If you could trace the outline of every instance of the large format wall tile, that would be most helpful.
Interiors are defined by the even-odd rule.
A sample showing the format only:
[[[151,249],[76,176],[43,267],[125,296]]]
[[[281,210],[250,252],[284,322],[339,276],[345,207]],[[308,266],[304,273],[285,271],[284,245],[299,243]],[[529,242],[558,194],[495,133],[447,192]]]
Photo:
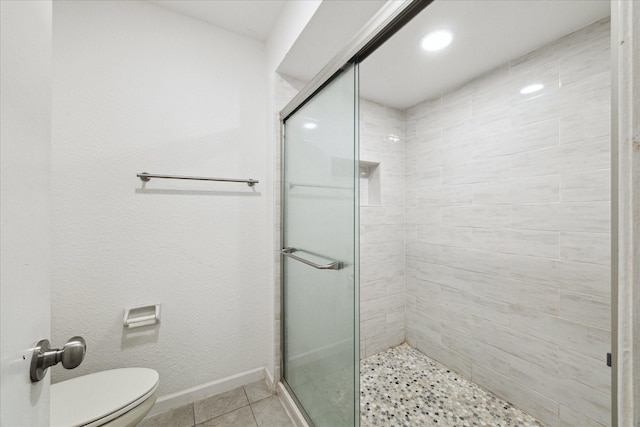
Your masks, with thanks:
[[[491,158],[525,152],[554,146],[559,144],[559,118],[552,118],[552,119],[533,123],[529,125],[511,128],[507,126],[501,129],[499,133],[479,138],[477,146],[474,150],[474,158]]]
[[[523,383],[509,376],[503,375],[490,369],[479,366],[474,366],[472,378],[475,382],[511,402],[520,408],[532,414],[545,423],[552,427],[558,426],[558,402],[528,387]]]
[[[553,287],[562,290],[567,290],[594,295],[607,296],[610,292],[610,268],[604,265],[581,263],[537,257],[531,257],[512,255],[510,259],[510,273],[513,278],[532,283],[532,285],[541,284]]]
[[[472,247],[483,250],[515,254],[535,256],[551,258],[558,258],[559,246],[559,233],[547,231],[506,229],[502,228],[497,229],[493,228],[474,228],[472,231],[472,236],[469,241]]]
[[[572,172],[587,171],[610,168],[610,142],[608,137],[599,137],[590,140],[577,142],[516,154],[511,157],[511,177],[519,177],[549,175],[560,175]]]
[[[611,197],[611,172],[607,169],[596,171],[583,172],[572,174],[566,174],[562,176],[561,189],[561,199],[568,202],[573,201],[579,202],[590,201],[609,201]]]
[[[499,158],[489,159],[476,160],[456,165],[445,167],[443,171],[443,184],[457,184],[478,183],[479,182],[493,181],[501,179],[505,179],[509,177],[509,166],[508,159]]]
[[[610,330],[611,326],[611,301],[608,296],[604,297],[590,295],[566,291],[560,291],[559,296],[559,316],[566,319],[605,330]]]
[[[611,260],[610,251],[610,245],[611,237],[609,232],[594,233],[574,232],[560,232],[560,258],[575,261],[593,263],[606,265],[610,265]]]
[[[472,188],[474,204],[498,204],[521,203],[535,203],[556,202],[560,202],[560,178],[554,175],[527,178],[499,180],[495,181],[473,184]]]
[[[565,203],[543,204],[520,204],[511,206],[511,227],[519,229],[558,231],[606,232],[610,231],[610,202],[566,202]]]
[[[405,151],[405,224],[404,231],[406,299],[406,341],[552,426],[601,426],[610,424],[610,372],[604,361],[610,346],[610,115],[609,20],[604,19],[481,76],[455,89],[404,111]],[[544,91],[522,96],[520,89],[533,81],[544,83]]]
[[[571,406],[578,402],[581,412],[587,417],[603,423],[608,423],[610,419],[610,395],[604,392],[596,390],[582,383],[566,378],[560,378],[556,373],[524,361],[514,360],[511,363],[511,375],[515,380],[540,393],[550,397],[561,404]]]
[[[360,211],[360,337],[361,359],[401,343],[405,340],[405,260],[404,256],[405,234],[405,179],[404,112],[366,100],[361,98],[360,107],[360,158],[365,161],[379,163],[378,170],[380,177],[380,203],[376,205],[362,205]],[[437,210],[412,212],[414,218],[427,224],[441,224],[441,213]],[[439,169],[417,174],[414,179],[441,185],[441,173]]]
[[[552,370],[557,370],[558,362],[558,347],[550,341],[535,337],[508,327],[496,324],[492,322],[476,318],[472,330],[472,338],[499,349],[513,356]]]
[[[504,228],[509,226],[510,220],[510,211],[503,206],[481,205],[471,205],[467,206],[442,207],[442,224],[446,226],[489,227],[495,227]]]

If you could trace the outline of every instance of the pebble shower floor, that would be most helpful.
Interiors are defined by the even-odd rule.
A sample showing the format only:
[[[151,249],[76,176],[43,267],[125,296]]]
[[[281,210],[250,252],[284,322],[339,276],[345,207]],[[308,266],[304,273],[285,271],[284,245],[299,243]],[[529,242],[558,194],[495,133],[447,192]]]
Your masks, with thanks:
[[[462,377],[418,351],[405,344],[364,359],[360,361],[361,415],[361,427],[386,426],[437,426],[458,427],[477,426],[500,427],[547,427],[544,424],[510,404]]]

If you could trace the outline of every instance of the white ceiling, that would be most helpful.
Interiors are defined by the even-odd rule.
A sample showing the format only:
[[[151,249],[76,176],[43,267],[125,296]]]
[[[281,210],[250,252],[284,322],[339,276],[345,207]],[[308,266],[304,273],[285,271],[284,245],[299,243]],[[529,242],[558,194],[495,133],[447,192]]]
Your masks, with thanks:
[[[206,22],[230,31],[262,41],[266,41],[274,26],[287,0],[155,0],[148,0],[152,3],[187,16]]]
[[[610,2],[606,0],[532,0],[437,0],[362,63],[360,69],[360,89],[363,97],[398,108],[406,108],[459,85],[548,43],[609,15]],[[455,33],[454,41],[446,50],[429,54],[423,51],[419,45],[420,40],[427,32],[438,28],[448,28]]]
[[[403,109],[457,86],[475,77],[604,17],[609,15],[610,0],[436,0],[360,65],[360,90],[364,97],[388,105]],[[279,72],[305,82],[311,80],[349,41],[380,8],[387,0],[324,0],[278,68]],[[287,0],[149,0],[150,2],[174,11],[261,41],[267,40]],[[447,50],[428,55],[419,48],[419,39],[431,29],[447,27],[455,32],[455,40]]]

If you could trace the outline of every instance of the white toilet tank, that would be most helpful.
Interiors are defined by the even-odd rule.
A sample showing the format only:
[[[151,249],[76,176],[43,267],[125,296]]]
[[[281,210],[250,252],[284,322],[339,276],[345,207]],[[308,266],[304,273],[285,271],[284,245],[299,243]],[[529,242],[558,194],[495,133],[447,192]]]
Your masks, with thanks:
[[[152,397],[155,403],[155,393],[158,387],[159,375],[155,370],[144,368],[123,368],[98,372],[51,385],[50,402],[51,409],[50,422],[52,427],[91,426],[101,426],[111,422],[142,405]]]

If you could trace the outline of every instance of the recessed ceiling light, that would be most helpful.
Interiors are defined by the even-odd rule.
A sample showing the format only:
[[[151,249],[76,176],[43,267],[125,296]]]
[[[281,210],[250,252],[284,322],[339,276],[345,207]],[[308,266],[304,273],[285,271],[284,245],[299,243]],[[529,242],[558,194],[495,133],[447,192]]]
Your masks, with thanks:
[[[520,90],[521,95],[522,94],[528,94],[536,92],[542,90],[544,87],[544,85],[540,83],[535,83],[537,84],[532,84],[525,87]]]
[[[443,49],[451,43],[453,39],[453,32],[449,30],[443,29],[435,30],[429,33],[422,38],[421,43],[422,48],[428,51],[435,51]]]
[[[315,129],[317,126],[317,124],[313,122],[307,122],[302,126],[306,129]]]

